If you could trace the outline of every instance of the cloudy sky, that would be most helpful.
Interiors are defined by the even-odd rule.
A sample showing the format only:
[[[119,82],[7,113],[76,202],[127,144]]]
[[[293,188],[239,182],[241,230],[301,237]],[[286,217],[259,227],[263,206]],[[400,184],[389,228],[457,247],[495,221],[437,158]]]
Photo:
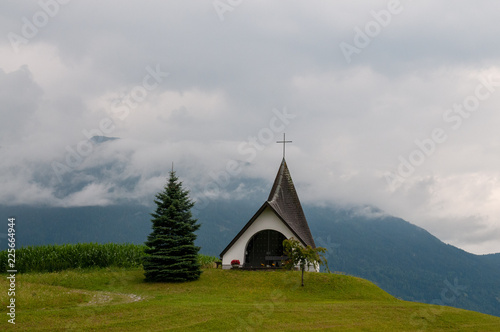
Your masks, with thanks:
[[[7,205],[26,204],[58,206],[106,205],[126,201],[144,202],[162,187],[172,162],[184,183],[199,201],[220,196],[242,198],[255,188],[227,185],[251,178],[272,182],[282,157],[282,147],[274,142],[285,132],[293,143],[287,145],[286,158],[303,203],[350,205],[369,204],[421,226],[444,241],[474,253],[500,252],[500,42],[500,3],[496,1],[314,1],[146,1],[2,1],[0,5],[0,202]],[[121,138],[99,144],[89,138],[98,135]]]

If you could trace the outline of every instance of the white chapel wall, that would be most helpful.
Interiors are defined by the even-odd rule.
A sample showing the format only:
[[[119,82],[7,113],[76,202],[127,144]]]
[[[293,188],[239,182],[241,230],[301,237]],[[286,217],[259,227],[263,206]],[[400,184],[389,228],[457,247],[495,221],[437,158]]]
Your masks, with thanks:
[[[222,259],[222,268],[230,268],[231,261],[235,259],[239,260],[242,265],[244,263],[246,246],[251,237],[258,232],[264,230],[268,229],[277,231],[283,234],[288,239],[295,236],[291,231],[271,209],[267,207],[233,245],[225,254]]]

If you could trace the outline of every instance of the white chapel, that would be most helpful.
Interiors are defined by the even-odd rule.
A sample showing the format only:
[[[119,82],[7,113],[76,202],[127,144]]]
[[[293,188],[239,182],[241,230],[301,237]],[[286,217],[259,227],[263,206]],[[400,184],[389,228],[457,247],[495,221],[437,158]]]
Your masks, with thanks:
[[[303,246],[309,245],[315,249],[315,244],[300,202],[284,157],[282,161],[269,196],[260,208],[222,252],[220,256],[222,260],[222,268],[227,269],[231,267],[231,261],[239,260],[242,267],[250,269],[269,268],[277,268],[281,266],[284,257],[282,243],[284,239],[294,238],[300,241]],[[317,271],[317,267],[311,267],[310,271]]]

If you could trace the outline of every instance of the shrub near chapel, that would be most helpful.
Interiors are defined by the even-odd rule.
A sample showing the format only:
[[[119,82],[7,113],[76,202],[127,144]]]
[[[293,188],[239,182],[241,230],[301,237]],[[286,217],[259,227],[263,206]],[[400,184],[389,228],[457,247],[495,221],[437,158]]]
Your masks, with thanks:
[[[304,286],[304,273],[307,267],[307,271],[311,267],[319,267],[319,265],[323,265],[328,269],[327,261],[323,255],[327,249],[320,247],[313,248],[309,245],[305,247],[297,240],[294,238],[283,240],[284,255],[288,257],[283,267],[288,269],[292,269],[296,267],[299,267],[301,271],[301,286]]]

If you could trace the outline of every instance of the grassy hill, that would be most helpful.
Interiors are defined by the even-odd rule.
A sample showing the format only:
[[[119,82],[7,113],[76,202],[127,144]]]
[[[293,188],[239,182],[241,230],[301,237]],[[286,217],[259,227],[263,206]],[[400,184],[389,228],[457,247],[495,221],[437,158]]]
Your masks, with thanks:
[[[303,206],[317,246],[328,248],[327,257],[331,271],[340,271],[372,281],[392,295],[407,300],[429,303],[438,303],[500,316],[500,254],[484,255],[474,255],[444,243],[424,230],[401,219],[388,216],[372,208],[339,209],[332,207]],[[89,242],[105,243],[109,242],[120,243],[128,242],[142,244],[150,232],[150,217],[151,207],[128,205],[101,207],[63,208],[37,207],[6,207],[0,205],[0,214],[17,216],[16,235],[16,246]],[[248,198],[244,200],[226,200],[210,201],[209,205],[196,214],[202,226],[198,232],[197,245],[201,246],[203,254],[217,256],[240,230],[262,203],[259,199]],[[6,249],[8,242],[0,237],[0,249]]]
[[[317,245],[329,248],[327,257],[331,270],[340,271],[372,281],[391,294],[406,300],[428,303],[439,301],[447,305],[480,312],[500,317],[500,255],[475,255],[444,243],[423,229],[401,219],[383,215],[379,217],[365,216],[355,210],[334,212],[330,209],[313,209],[308,214],[312,232],[318,235],[315,239]],[[320,236],[325,233],[329,236]]]
[[[300,287],[300,272],[274,271],[265,272],[205,269],[199,281],[177,284],[143,283],[143,270],[139,268],[124,269],[107,268],[90,270],[69,270],[53,273],[18,273],[16,280],[16,330],[34,331],[41,330],[59,331],[68,330],[144,331],[157,330],[181,331],[206,330],[236,330],[243,331],[266,330],[329,330],[410,331],[420,330],[435,331],[500,331],[500,318],[449,307],[442,307],[398,300],[368,281],[345,275],[318,273],[305,273],[305,287]],[[3,309],[8,304],[7,292],[0,292],[0,299]],[[5,317],[0,324],[0,329],[12,328]],[[0,288],[8,289],[7,278],[0,278]]]

